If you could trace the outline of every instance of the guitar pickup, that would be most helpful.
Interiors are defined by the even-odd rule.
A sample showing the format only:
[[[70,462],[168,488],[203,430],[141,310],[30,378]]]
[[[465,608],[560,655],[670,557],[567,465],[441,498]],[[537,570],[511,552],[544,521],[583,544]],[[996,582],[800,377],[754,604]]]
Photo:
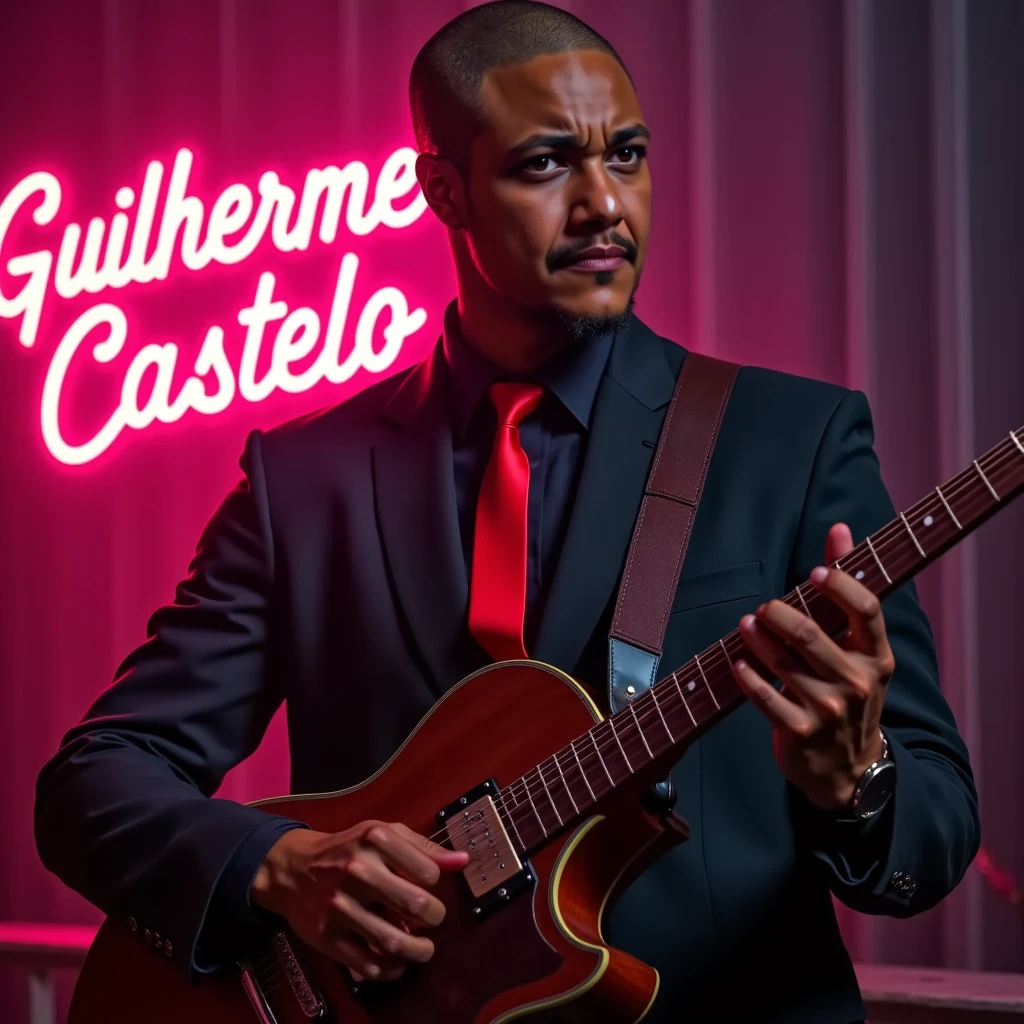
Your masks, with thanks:
[[[473,915],[481,916],[505,904],[534,883],[534,873],[528,861],[521,860],[505,826],[503,816],[507,813],[496,800],[498,788],[494,780],[486,780],[438,812],[437,821],[446,831],[451,849],[468,853],[470,859],[462,874],[473,897]]]

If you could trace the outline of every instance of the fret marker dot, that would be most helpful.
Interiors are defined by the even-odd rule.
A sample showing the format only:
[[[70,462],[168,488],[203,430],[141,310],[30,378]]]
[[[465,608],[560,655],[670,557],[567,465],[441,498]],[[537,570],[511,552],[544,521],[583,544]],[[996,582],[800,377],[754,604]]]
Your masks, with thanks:
[[[923,520],[923,524],[927,527],[931,526],[934,521],[932,515],[926,515]]]
[[[690,681],[687,685],[687,690],[692,692],[695,688],[696,685],[694,681]]]
[[[862,580],[865,576],[864,570],[859,570],[855,575],[855,579]]]

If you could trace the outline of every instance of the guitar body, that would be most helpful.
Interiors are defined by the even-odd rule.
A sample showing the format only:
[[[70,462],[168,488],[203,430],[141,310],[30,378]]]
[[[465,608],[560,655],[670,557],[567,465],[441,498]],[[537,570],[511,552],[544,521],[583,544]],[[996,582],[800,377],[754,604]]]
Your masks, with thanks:
[[[428,965],[410,965],[400,982],[353,986],[344,968],[314,953],[302,966],[326,1009],[319,1019],[348,1024],[481,1024],[530,1017],[541,1021],[633,1023],[648,1013],[660,983],[656,970],[604,943],[600,927],[605,908],[647,865],[686,837],[686,824],[673,814],[654,816],[641,807],[642,788],[627,787],[577,827],[553,838],[529,860],[530,886],[491,912],[478,915],[464,873],[442,878],[436,891],[447,907],[446,921],[430,933],[437,951]],[[438,832],[437,812],[489,779],[504,787],[590,728],[602,716],[583,689],[569,677],[548,666],[526,661],[497,664],[466,678],[444,696],[381,771],[357,787],[334,794],[294,797],[260,804],[268,811],[296,818],[323,832],[340,831],[368,818],[399,822],[426,836]],[[102,926],[82,969],[70,1008],[69,1024],[248,1024],[262,1019],[237,970],[225,971],[192,987],[162,956],[110,919]],[[258,986],[266,1001],[262,1020],[296,1024],[311,1019],[283,969]]]

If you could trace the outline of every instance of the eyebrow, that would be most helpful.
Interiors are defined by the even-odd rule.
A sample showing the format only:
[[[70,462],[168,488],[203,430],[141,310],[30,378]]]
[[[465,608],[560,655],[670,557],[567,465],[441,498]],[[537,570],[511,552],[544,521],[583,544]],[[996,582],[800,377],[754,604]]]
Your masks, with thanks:
[[[516,156],[538,147],[542,147],[565,151],[583,148],[579,136],[568,133],[558,133],[546,134],[542,133],[530,136],[510,149],[508,156]],[[618,130],[610,137],[608,148],[614,149],[633,139],[640,137],[649,140],[651,136],[649,129],[642,123],[635,124]]]

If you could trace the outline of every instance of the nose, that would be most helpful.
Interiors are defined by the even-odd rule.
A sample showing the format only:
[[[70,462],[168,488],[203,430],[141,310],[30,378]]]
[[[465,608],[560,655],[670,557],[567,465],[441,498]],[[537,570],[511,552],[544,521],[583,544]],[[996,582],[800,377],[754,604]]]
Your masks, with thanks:
[[[568,226],[571,234],[585,235],[612,228],[623,219],[622,207],[615,183],[601,160],[593,164],[589,163],[582,168],[576,183],[576,193],[573,197]]]

